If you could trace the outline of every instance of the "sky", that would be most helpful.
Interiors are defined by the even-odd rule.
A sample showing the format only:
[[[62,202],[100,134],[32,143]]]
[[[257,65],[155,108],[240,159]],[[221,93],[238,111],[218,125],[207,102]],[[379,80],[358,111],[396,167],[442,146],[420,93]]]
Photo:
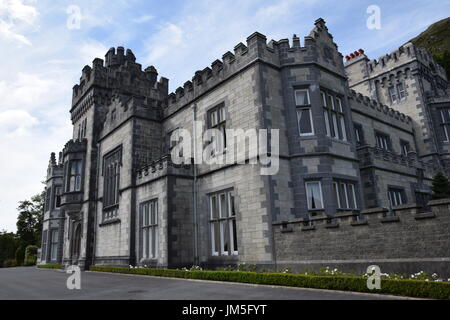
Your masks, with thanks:
[[[332,1],[324,0],[242,0],[238,1],[220,0],[127,0],[56,0],[0,0],[0,230],[16,231],[17,207],[19,202],[41,192],[51,152],[59,152],[71,137],[70,107],[73,85],[78,83],[82,68],[96,57],[103,58],[109,48],[120,46],[132,49],[143,68],[154,64],[160,75],[170,79],[170,91],[174,90],[192,77],[196,70],[202,70],[224,54],[255,31],[261,32],[271,39],[291,38],[294,33],[302,38],[310,33],[317,18],[325,18],[329,29],[343,56],[362,47],[370,58],[377,58],[392,51],[424,30],[432,23],[446,17],[450,11],[450,0],[369,0]],[[368,28],[367,23],[373,13],[367,10],[374,4],[380,9],[380,28]]]

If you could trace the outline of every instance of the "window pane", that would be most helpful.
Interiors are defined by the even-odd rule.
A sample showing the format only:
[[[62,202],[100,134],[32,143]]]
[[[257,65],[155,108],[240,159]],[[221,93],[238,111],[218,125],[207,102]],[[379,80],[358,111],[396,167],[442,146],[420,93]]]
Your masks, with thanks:
[[[309,99],[309,95],[307,90],[296,90],[295,93],[296,101],[296,105],[299,106],[308,105],[310,104]]]
[[[308,182],[306,185],[307,191],[307,195],[308,205],[309,209],[322,209],[323,207],[321,193],[320,183],[318,182]]]
[[[341,208],[341,204],[339,192],[338,185],[338,183],[334,182],[333,183],[333,189],[337,204],[338,208]]]
[[[327,95],[327,97],[328,107],[334,110],[335,108],[334,99],[333,101],[333,96],[329,95]]]
[[[236,224],[236,220],[234,219],[230,222],[232,222],[232,227],[233,243],[233,251],[236,252],[238,251],[237,234]]]
[[[213,219],[217,219],[218,217],[217,209],[216,196],[212,196],[211,199],[210,203],[211,209],[211,218]]]
[[[310,110],[309,108],[307,109],[301,109],[297,110],[298,119],[299,125],[300,134],[308,134],[312,133],[312,127],[310,114]]]
[[[339,115],[340,122],[340,126],[342,131],[342,140],[346,141],[347,139],[345,123],[345,120],[343,115]]]
[[[337,108],[339,112],[343,112],[342,102],[340,98],[336,98],[337,106]]]
[[[214,232],[213,230],[214,239],[215,248],[214,246],[214,252],[220,252],[220,228],[218,220],[217,222],[214,222],[213,224]]]
[[[227,203],[226,194],[224,193],[222,194],[220,194],[220,217],[223,218],[228,216],[227,207]]]
[[[354,209],[358,208],[357,207],[356,205],[355,192],[354,185],[352,184],[347,184],[347,192],[349,208]]]
[[[322,102],[324,107],[328,107],[327,106],[326,96],[325,93],[321,91],[321,96]]]
[[[324,116],[326,129],[326,135],[329,136],[330,136],[330,126],[328,112],[325,108],[324,112]]]
[[[347,195],[347,191],[346,188],[345,183],[340,183],[339,186],[340,201],[341,207],[342,208],[346,209],[349,208],[348,203]]]
[[[235,210],[234,199],[234,195],[231,191],[229,194],[229,206],[230,214],[228,214],[232,217],[236,215]]]

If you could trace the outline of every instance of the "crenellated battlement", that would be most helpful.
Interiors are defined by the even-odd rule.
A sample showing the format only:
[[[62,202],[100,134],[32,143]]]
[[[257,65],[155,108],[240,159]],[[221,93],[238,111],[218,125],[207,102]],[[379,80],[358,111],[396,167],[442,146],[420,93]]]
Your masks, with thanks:
[[[391,122],[393,118],[394,119],[409,125],[412,123],[412,118],[396,110],[385,105],[379,103],[375,100],[363,95],[362,94],[351,89],[349,93],[349,99],[353,100],[376,111],[381,115],[389,117]]]
[[[85,103],[85,98],[86,94],[93,86],[108,90],[116,90],[134,95],[139,95],[147,97],[151,97],[160,100],[164,100],[168,92],[168,79],[163,77],[158,80],[158,73],[155,67],[151,66],[147,68],[143,71],[141,64],[136,63],[136,58],[130,49],[125,50],[122,46],[116,49],[112,48],[105,54],[105,60],[97,58],[93,60],[92,67],[87,65],[82,69],[82,73],[79,84],[77,84],[73,87],[72,112],[81,103]]]
[[[345,68],[359,61],[365,61],[366,63],[367,73],[371,75],[375,75],[383,73],[399,67],[407,63],[417,60],[428,67],[432,66],[433,72],[446,79],[445,69],[436,63],[435,63],[431,54],[426,49],[417,47],[412,42],[408,42],[397,49],[376,59],[370,60],[364,52],[364,50],[360,49],[346,56]]]
[[[268,42],[266,36],[258,32],[254,33],[248,37],[245,44],[241,42],[234,46],[233,52],[228,51],[224,53],[221,60],[217,59],[209,67],[196,71],[191,80],[184,83],[183,87],[179,87],[168,96],[168,103],[165,113],[170,114],[182,107],[190,103],[198,97],[222,82],[231,78],[236,74],[244,70],[256,62],[263,62],[275,68],[279,68],[289,65],[304,64],[313,62],[321,64],[335,72],[345,75],[345,73],[342,62],[342,56],[337,50],[337,46],[327,28],[323,19],[318,19],[315,23],[315,27],[308,36],[304,37],[304,46],[301,46],[300,38],[294,33],[291,45],[288,39],[282,39],[278,41],[272,40]]]

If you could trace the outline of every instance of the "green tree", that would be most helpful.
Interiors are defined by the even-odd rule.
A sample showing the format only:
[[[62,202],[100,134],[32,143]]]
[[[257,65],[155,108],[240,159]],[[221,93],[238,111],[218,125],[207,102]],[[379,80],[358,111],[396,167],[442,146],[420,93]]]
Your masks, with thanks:
[[[37,255],[38,247],[33,245],[29,245],[31,246],[27,246],[25,250],[25,254],[24,265],[27,266],[31,266],[36,265],[37,259]]]
[[[42,227],[43,213],[44,204],[45,198],[45,191],[39,194],[32,197],[31,200],[26,200],[19,202],[19,206],[18,208],[19,214],[17,224],[17,235],[20,245],[24,248],[30,245],[39,245],[40,241]]]
[[[2,267],[5,261],[15,259],[15,254],[18,244],[18,242],[14,233],[8,233],[5,231],[0,231],[0,267]]]
[[[450,198],[450,183],[447,177],[441,172],[440,172],[433,177],[432,187],[432,191],[433,193],[432,198],[435,199]]]

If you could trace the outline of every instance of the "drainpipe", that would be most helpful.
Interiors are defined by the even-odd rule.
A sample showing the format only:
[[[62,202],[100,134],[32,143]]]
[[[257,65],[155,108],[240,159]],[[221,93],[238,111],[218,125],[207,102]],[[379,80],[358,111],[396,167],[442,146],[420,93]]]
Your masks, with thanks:
[[[197,143],[196,139],[197,135],[196,129],[197,111],[197,106],[195,103],[193,106],[193,135],[194,139],[193,144],[193,173],[194,177],[193,184],[193,213],[194,235],[194,265],[199,265],[198,242],[198,232],[197,209],[197,166],[195,161],[197,153]]]

